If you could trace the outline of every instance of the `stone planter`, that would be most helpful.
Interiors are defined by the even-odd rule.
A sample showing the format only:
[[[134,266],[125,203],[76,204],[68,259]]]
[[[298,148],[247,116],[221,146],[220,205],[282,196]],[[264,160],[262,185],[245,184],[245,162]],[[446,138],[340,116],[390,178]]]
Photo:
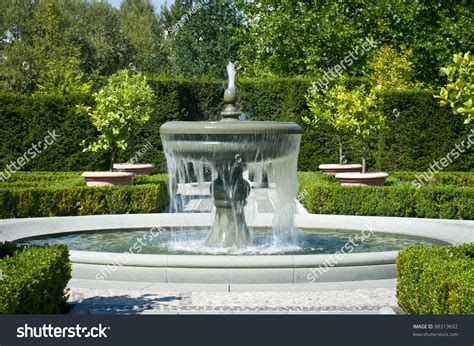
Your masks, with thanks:
[[[324,173],[330,175],[335,175],[339,173],[352,172],[360,173],[362,169],[362,165],[360,164],[321,164],[320,166],[319,164],[319,169]]]
[[[113,168],[115,172],[125,172],[129,173],[138,174],[148,175],[152,174],[154,169],[154,165],[152,164],[115,164],[114,163]]]
[[[81,176],[85,178],[87,186],[105,186],[126,185],[131,185],[131,181],[133,174],[125,172],[110,172],[84,172]]]
[[[389,177],[387,173],[380,172],[376,173],[340,173],[336,174],[336,178],[340,181],[341,186],[383,186],[386,178]]]

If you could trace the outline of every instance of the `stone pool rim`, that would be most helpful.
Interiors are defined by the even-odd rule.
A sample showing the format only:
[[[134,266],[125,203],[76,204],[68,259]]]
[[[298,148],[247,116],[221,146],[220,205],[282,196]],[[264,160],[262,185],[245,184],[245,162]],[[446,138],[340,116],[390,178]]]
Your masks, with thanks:
[[[115,269],[107,271],[106,280],[148,282],[173,283],[310,283],[308,276],[320,267],[328,270],[314,282],[328,282],[391,279],[396,277],[395,259],[398,252],[394,251],[348,254],[333,266],[324,267],[331,255],[197,255],[166,255],[132,254],[124,265],[116,265],[118,253],[83,251],[70,251],[73,268],[73,278],[97,279],[97,274],[106,267]],[[0,241],[14,241],[32,237],[75,232],[135,228],[170,227],[174,226],[205,227],[212,223],[212,214],[181,214],[178,219],[175,214],[134,214],[10,219],[0,220]],[[356,231],[368,230],[370,226],[376,233],[417,237],[448,244],[460,244],[474,241],[474,221],[435,219],[311,214],[303,215],[297,214],[295,218],[296,227],[304,229],[313,228],[338,231]],[[252,226],[257,227],[269,227],[271,223],[271,214],[259,216]]]

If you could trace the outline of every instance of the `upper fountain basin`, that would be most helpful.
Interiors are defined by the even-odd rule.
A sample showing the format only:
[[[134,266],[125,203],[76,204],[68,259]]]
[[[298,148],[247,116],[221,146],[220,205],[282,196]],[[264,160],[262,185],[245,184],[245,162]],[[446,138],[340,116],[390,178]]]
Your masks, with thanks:
[[[235,121],[230,120],[214,122],[167,122],[160,127],[160,133],[165,151],[177,157],[200,162],[231,162],[238,154],[246,163],[274,160],[292,154],[299,146],[301,127],[294,123],[288,122],[246,121]]]

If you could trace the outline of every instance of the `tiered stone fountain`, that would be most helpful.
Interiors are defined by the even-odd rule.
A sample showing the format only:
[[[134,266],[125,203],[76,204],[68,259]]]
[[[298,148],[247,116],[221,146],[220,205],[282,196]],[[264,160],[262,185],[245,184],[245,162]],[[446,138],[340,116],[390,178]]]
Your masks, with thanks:
[[[241,247],[249,245],[251,241],[251,233],[246,223],[244,209],[251,185],[242,177],[247,165],[273,162],[278,200],[277,214],[274,220],[275,241],[290,241],[295,232],[292,224],[294,200],[297,192],[296,166],[302,129],[296,123],[248,121],[239,120],[241,114],[237,107],[238,94],[235,84],[235,68],[231,62],[227,68],[229,76],[229,84],[224,94],[225,107],[221,114],[223,120],[215,122],[168,122],[161,126],[160,132],[168,164],[172,199],[176,197],[175,185],[185,182],[179,170],[191,163],[196,166],[206,164],[212,168],[214,176],[211,186],[211,192],[216,210],[214,223],[205,243],[211,247]]]

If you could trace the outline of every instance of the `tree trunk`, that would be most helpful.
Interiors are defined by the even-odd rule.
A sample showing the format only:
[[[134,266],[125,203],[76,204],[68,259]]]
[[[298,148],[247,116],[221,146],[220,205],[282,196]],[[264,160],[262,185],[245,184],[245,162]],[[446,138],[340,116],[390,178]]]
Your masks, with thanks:
[[[344,163],[343,160],[344,156],[343,153],[343,147],[342,136],[340,132],[338,132],[338,136],[339,152],[339,164],[343,164]]]
[[[134,137],[132,136],[129,141],[130,156],[129,160],[132,160],[133,159],[135,154],[134,145]]]
[[[115,162],[115,158],[117,153],[117,148],[116,144],[113,144],[112,149],[111,155],[110,166],[109,168],[112,173],[113,170],[113,166]]]
[[[362,141],[362,173],[366,173],[366,154],[367,150],[366,149],[366,142],[364,138]]]

